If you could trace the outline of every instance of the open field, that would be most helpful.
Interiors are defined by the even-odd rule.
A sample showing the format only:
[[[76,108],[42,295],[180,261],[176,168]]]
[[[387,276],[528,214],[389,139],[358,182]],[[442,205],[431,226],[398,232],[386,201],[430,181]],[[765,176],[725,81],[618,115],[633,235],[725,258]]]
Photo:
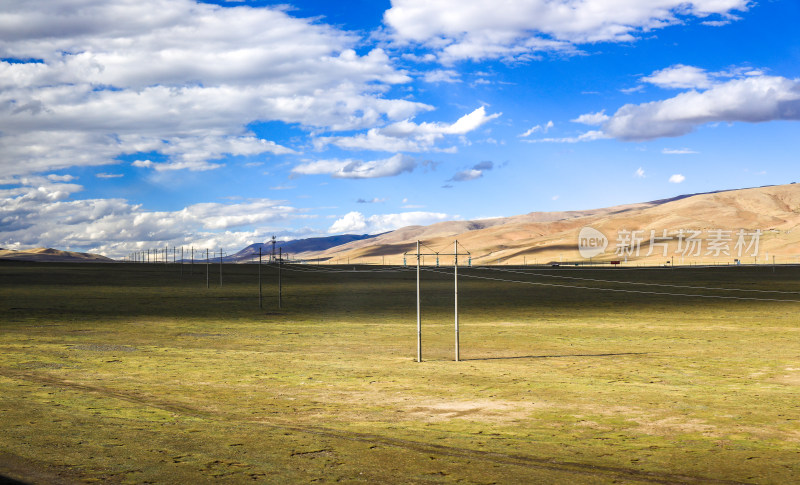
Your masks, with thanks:
[[[415,273],[408,271],[339,272],[353,267],[303,267],[283,272],[283,307],[277,310],[276,269],[264,267],[264,308],[259,310],[256,265],[225,265],[220,289],[218,266],[212,265],[208,290],[204,265],[178,267],[172,265],[3,263],[0,272],[0,475],[37,483],[106,481],[128,483],[266,482],[479,483],[798,483],[800,474],[800,268],[762,266],[649,270],[540,269],[535,277],[532,268],[460,269],[461,362],[453,362],[452,274],[423,272],[423,363],[416,363]],[[549,286],[477,279],[471,276],[561,285]],[[738,298],[705,298],[664,293]]]

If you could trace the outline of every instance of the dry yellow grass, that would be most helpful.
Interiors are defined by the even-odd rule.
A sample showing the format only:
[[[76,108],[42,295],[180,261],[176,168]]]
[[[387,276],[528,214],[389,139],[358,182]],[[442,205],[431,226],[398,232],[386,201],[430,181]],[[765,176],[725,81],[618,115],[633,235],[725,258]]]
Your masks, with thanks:
[[[555,213],[535,213],[495,220],[448,222],[429,226],[404,228],[372,239],[353,242],[324,252],[299,254],[300,258],[325,258],[330,262],[401,263],[404,252],[414,252],[417,239],[423,240],[426,245],[442,253],[452,252],[452,241],[456,239],[472,252],[474,264],[494,264],[498,262],[512,264],[587,261],[578,254],[578,233],[582,227],[589,226],[601,231],[610,239],[610,245],[603,256],[596,258],[593,262],[625,259],[615,253],[614,245],[620,230],[641,230],[644,238],[639,255],[627,257],[630,264],[663,264],[676,254],[677,240],[670,241],[666,259],[660,247],[647,256],[651,230],[656,231],[657,238],[666,229],[671,236],[679,229],[701,230],[702,250],[700,256],[675,257],[675,264],[731,264],[739,257],[735,248],[736,232],[762,230],[757,263],[771,263],[773,255],[778,263],[800,262],[800,184],[783,185],[696,195],[676,200],[637,204],[587,211]],[[732,231],[728,254],[707,254],[709,230]],[[746,249],[741,257],[742,263],[755,263],[756,259]],[[439,262],[451,265],[452,258],[443,256]]]

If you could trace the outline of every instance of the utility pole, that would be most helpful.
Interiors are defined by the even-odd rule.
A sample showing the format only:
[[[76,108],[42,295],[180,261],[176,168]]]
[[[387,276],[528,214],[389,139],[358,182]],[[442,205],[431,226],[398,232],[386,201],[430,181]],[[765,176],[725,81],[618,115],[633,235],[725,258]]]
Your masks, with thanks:
[[[282,253],[282,248],[279,248],[278,267],[278,281],[279,289],[278,308],[281,309],[282,305],[282,286],[281,275]]]
[[[458,271],[457,273],[458,265],[458,243],[456,239],[454,242],[454,303],[455,301],[454,310],[455,336],[455,361],[460,361],[459,342],[459,335],[458,300]]]
[[[259,308],[261,309],[263,308],[262,299],[262,284],[261,275],[262,253],[262,248],[263,247],[259,246],[259,250],[258,271],[258,275],[259,297]]]
[[[418,239],[417,244],[417,260],[416,283],[417,309],[417,362],[421,362],[422,355],[421,354],[422,350],[421,343],[421,316],[420,293],[420,242]]]
[[[223,285],[222,275],[223,263],[223,252],[221,248],[220,249],[220,287],[224,286]]]
[[[207,285],[207,289],[210,288],[209,281],[209,251],[207,247],[206,254],[206,275]]]
[[[270,262],[274,262],[275,260],[275,252],[276,238],[273,234],[271,241],[272,247],[271,257],[270,258]]]

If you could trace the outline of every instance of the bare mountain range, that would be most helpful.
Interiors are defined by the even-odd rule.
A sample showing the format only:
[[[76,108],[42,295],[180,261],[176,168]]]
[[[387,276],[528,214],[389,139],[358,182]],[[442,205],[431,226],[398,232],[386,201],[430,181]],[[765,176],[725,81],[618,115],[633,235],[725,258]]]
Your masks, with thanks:
[[[737,259],[743,262],[800,262],[800,184],[784,185],[686,195],[669,199],[590,210],[561,212],[536,212],[512,217],[469,221],[449,221],[426,226],[409,226],[371,238],[351,242],[322,251],[300,252],[292,256],[321,262],[338,263],[351,262],[401,264],[405,253],[408,264],[415,262],[416,240],[424,242],[423,252],[440,252],[440,263],[452,262],[452,257],[443,255],[453,252],[453,241],[457,239],[463,251],[469,251],[470,256],[459,256],[462,261],[466,258],[477,264],[520,264],[587,261],[579,252],[578,239],[583,228],[589,227],[607,237],[607,248],[592,258],[594,262],[622,261],[652,264],[671,263],[731,264]],[[436,258],[428,256],[427,263]]]
[[[25,250],[18,250],[4,249],[0,248],[0,260],[28,261],[41,262],[113,262],[114,260],[98,254],[64,251],[51,248],[40,248]]]

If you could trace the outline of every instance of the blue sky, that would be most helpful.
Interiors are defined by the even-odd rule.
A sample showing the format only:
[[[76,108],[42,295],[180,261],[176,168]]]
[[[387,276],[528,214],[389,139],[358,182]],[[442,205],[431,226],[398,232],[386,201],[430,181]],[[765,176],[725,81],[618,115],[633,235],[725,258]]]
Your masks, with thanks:
[[[672,197],[680,194],[796,182],[800,139],[800,4],[793,0],[613,0],[397,1],[198,2],[187,0],[33,0],[0,6],[0,247],[16,249],[45,246],[123,257],[138,249],[169,246],[222,247],[231,252],[274,235],[288,239],[343,233],[376,233],[414,224],[599,207]]]

